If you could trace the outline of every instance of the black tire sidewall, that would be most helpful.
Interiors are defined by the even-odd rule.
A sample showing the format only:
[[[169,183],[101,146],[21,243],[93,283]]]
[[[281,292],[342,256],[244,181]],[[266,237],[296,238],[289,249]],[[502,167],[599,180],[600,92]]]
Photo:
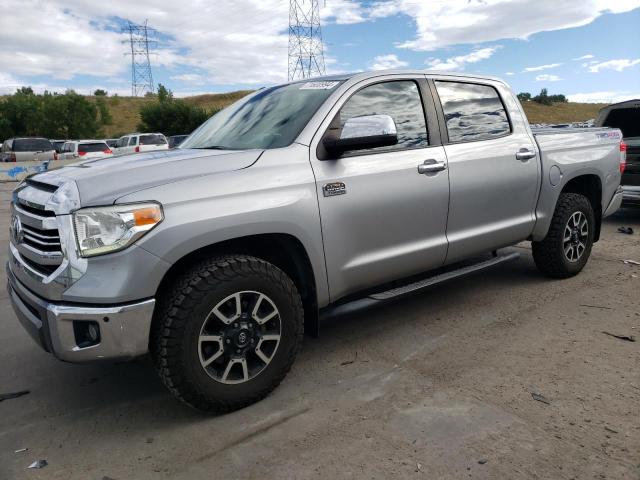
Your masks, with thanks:
[[[186,380],[193,384],[202,395],[220,402],[235,402],[239,399],[253,397],[258,392],[268,392],[276,381],[286,373],[291,360],[291,356],[295,354],[299,345],[298,333],[302,327],[297,324],[301,321],[298,310],[285,290],[270,277],[261,275],[237,277],[221,284],[204,295],[199,304],[186,312],[189,316],[182,333],[180,355]],[[281,339],[274,357],[264,370],[248,381],[238,384],[223,384],[210,377],[201,365],[198,352],[198,340],[202,326],[210,311],[223,299],[239,291],[254,291],[265,294],[274,302],[280,314],[281,326]],[[275,267],[270,265],[266,268],[277,269],[280,276],[285,275]]]
[[[563,210],[563,214],[559,221],[561,228],[560,234],[558,239],[559,243],[558,248],[558,256],[568,274],[574,275],[580,272],[584,267],[589,259],[593,244],[595,233],[595,215],[588,200],[582,196],[576,196],[571,199],[569,207]],[[570,262],[566,257],[564,250],[564,233],[568,220],[577,212],[581,212],[585,215],[588,225],[588,232],[587,241],[585,246],[585,250],[579,260],[575,262]]]

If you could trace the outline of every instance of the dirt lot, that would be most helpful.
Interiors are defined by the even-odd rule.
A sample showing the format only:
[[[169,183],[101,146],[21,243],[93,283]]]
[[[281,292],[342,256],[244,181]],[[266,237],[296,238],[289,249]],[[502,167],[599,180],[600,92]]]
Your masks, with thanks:
[[[17,323],[3,288],[0,298],[0,393],[28,389],[29,395],[0,402],[0,479],[286,478],[452,478],[640,479],[640,344],[616,339],[601,332],[640,336],[640,267],[622,264],[621,258],[640,260],[640,212],[625,211],[608,220],[585,271],[573,279],[552,282],[536,272],[528,246],[522,244],[520,260],[426,292],[397,303],[324,322],[320,340],[308,339],[290,375],[272,395],[258,404],[233,414],[215,417],[204,416],[175,401],[164,389],[146,359],[126,364],[73,365],[60,363],[39,349]],[[8,187],[0,185],[0,260],[6,261]],[[50,465],[41,470],[26,470],[35,459],[46,459]],[[637,232],[631,236],[615,232],[619,225],[632,226]],[[550,404],[534,400],[530,392],[542,393]]]

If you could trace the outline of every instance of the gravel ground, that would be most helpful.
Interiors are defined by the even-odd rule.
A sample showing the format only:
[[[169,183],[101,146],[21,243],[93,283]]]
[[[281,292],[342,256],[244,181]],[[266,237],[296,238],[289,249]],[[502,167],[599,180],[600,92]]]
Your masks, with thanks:
[[[308,339],[291,373],[271,396],[254,406],[220,417],[203,416],[174,400],[164,389],[147,360],[117,364],[70,365],[59,362],[39,349],[19,326],[3,290],[0,296],[0,393],[29,389],[30,395],[0,402],[0,479],[13,479],[282,478],[353,478],[640,479],[640,344],[617,339],[601,332],[640,336],[640,266],[623,265],[622,259],[640,260],[640,211],[622,211],[604,223],[603,236],[584,271],[574,279],[551,281],[536,272],[528,243],[517,246],[521,259],[397,302],[323,322],[320,339]],[[0,184],[0,260],[6,261],[9,186]],[[36,459],[46,459],[49,465],[40,471],[26,469]],[[615,232],[619,225],[632,226],[637,232],[629,236]],[[541,394],[549,403],[534,400],[532,392]]]

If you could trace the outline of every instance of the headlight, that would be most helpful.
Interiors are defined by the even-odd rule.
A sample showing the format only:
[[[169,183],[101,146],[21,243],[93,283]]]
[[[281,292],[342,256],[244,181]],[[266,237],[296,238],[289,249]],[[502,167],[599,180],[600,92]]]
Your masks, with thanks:
[[[114,252],[126,248],[152,229],[163,220],[163,214],[161,206],[155,203],[147,203],[143,204],[117,205],[106,207],[79,209],[73,215],[76,238],[81,256],[88,257]]]

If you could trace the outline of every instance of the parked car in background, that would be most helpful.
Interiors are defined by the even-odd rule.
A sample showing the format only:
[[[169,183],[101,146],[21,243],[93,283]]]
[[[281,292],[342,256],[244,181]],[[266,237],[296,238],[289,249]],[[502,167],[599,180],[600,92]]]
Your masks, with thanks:
[[[113,155],[113,152],[104,140],[81,140],[79,141],[69,141],[64,144],[60,157],[61,160],[84,159],[94,159],[110,157]]]
[[[114,149],[114,154],[119,156],[120,155],[160,150],[168,150],[169,147],[167,139],[162,133],[146,133],[142,134],[138,133],[132,133],[119,138]]]
[[[4,141],[0,154],[0,161],[5,162],[42,161],[53,160],[57,160],[57,154],[55,149],[49,140],[45,138],[33,137],[22,137],[18,138],[12,138]]]
[[[49,140],[56,151],[56,153],[60,154],[62,151],[62,149],[63,145],[69,140]]]
[[[13,192],[8,269],[9,295],[18,319],[40,346],[63,361],[82,362],[133,357],[150,352],[162,380],[182,401],[205,411],[230,411],[264,398],[287,374],[303,341],[303,328],[317,334],[319,314],[349,310],[348,301],[373,305],[519,257],[517,252],[498,253],[500,248],[531,240],[533,260],[540,271],[552,278],[571,278],[583,269],[600,234],[602,219],[616,211],[621,203],[622,132],[614,128],[532,130],[517,97],[502,80],[482,76],[406,71],[386,71],[328,77],[263,88],[215,114],[174,151],[139,155],[140,162],[121,157],[39,173],[29,178]],[[574,284],[552,287],[562,294]],[[373,341],[390,341],[386,331]],[[35,239],[47,238],[46,250]]]
[[[168,141],[170,149],[178,147],[189,135],[175,135],[168,137]]]
[[[598,117],[596,121],[596,126],[603,126],[617,128],[622,131],[626,148],[626,163],[622,177],[621,183],[623,191],[623,205],[640,205],[640,99],[636,99],[610,105],[600,110]]]
[[[118,139],[104,139],[104,140],[111,149],[115,148],[117,143]]]

